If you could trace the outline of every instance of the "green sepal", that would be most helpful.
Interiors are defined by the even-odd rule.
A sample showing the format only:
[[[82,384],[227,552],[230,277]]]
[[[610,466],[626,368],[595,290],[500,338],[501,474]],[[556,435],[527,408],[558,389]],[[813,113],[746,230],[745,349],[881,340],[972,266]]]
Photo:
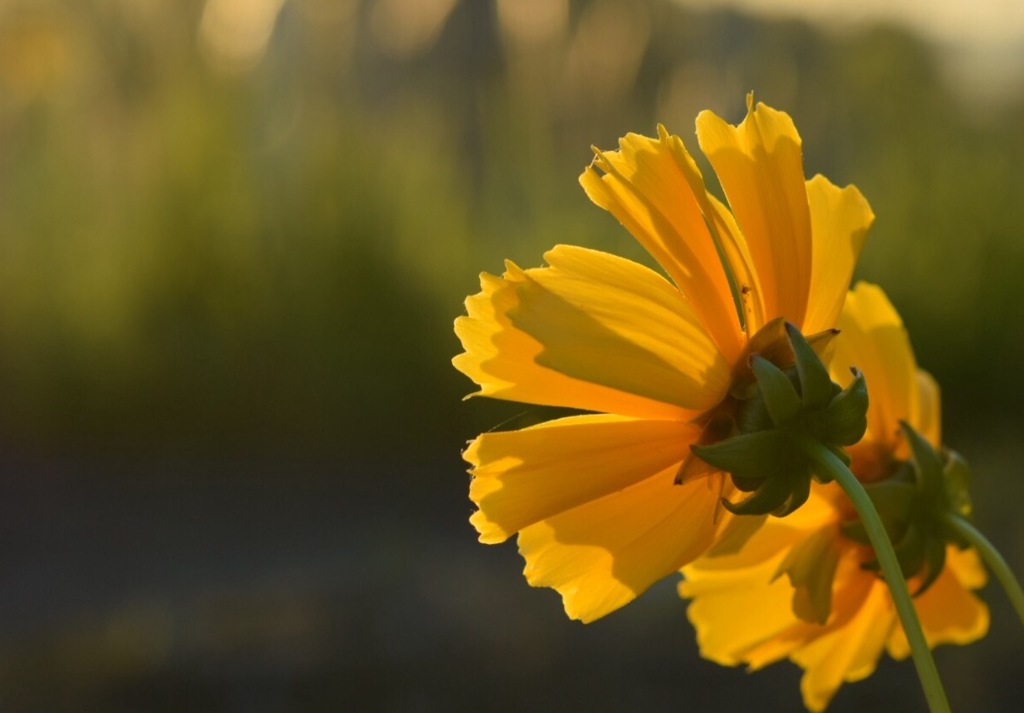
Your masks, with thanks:
[[[946,543],[940,532],[937,536],[929,537],[926,543],[923,561],[924,577],[912,596],[917,596],[923,593],[934,583],[941,573],[944,567],[946,559]]]
[[[969,466],[963,457],[955,451],[946,450],[947,461],[944,471],[945,490],[951,509],[964,518],[971,518],[973,507],[969,492],[970,485],[972,478]]]
[[[813,410],[824,408],[832,398],[834,386],[827,369],[819,356],[813,349],[795,325],[786,322],[786,331],[793,351],[801,389],[802,403],[804,409]]]
[[[757,395],[758,387],[751,368],[751,357],[756,354],[777,365],[784,367],[792,365],[793,357],[790,345],[786,337],[785,320],[780,317],[765,323],[750,339],[745,350],[745,356],[739,359],[733,369],[730,392],[730,396],[738,401],[743,401],[753,398]]]
[[[901,421],[900,424],[912,450],[918,482],[928,498],[934,498],[945,494],[944,475],[944,469],[939,455],[927,440],[922,436],[905,421]]]
[[[735,436],[711,445],[691,445],[691,449],[699,458],[721,470],[741,479],[759,479],[770,478],[789,469],[792,464],[794,450],[789,440],[784,433],[776,430],[765,430]]]
[[[806,501],[809,493],[809,478],[807,474],[793,473],[791,478],[781,475],[768,478],[748,497],[737,503],[732,503],[723,498],[722,503],[725,508],[736,515],[758,515],[771,514],[777,517],[784,517],[798,508]]]
[[[870,484],[867,489],[871,500],[883,521],[887,523],[900,520],[905,520],[917,504],[920,497],[914,484],[893,479]]]
[[[760,391],[761,397],[774,425],[781,426],[788,424],[795,419],[801,410],[801,399],[789,377],[775,365],[759,355],[755,354],[751,358],[751,367]]]
[[[853,445],[859,442],[865,433],[867,425],[868,392],[863,374],[855,368],[851,368],[854,378],[848,386],[833,398],[817,418],[809,424],[809,430],[822,441],[845,446]]]
[[[733,370],[729,397],[716,410],[717,415],[730,421],[734,428],[713,438],[702,438],[690,448],[697,459],[730,474],[734,488],[749,495],[737,503],[727,502],[724,506],[733,513],[788,515],[808,499],[812,478],[823,483],[833,480],[828,472],[820,473],[798,444],[812,438],[849,466],[851,459],[841,447],[858,441],[866,427],[866,389],[862,376],[856,373],[854,381],[845,391],[833,382],[820,356],[837,332],[831,329],[806,339],[796,327],[778,318],[766,324],[752,336],[746,350],[747,356]],[[684,464],[676,478],[685,480],[693,466]]]
[[[783,504],[770,513],[777,517],[784,517],[792,513],[805,503],[809,497],[811,480],[810,475],[804,467],[803,472],[796,473],[791,480],[789,490],[789,496]]]
[[[718,442],[729,437],[734,434],[735,430],[733,420],[721,415],[712,415],[704,422],[701,434],[696,444],[709,444]],[[719,470],[697,456],[691,449],[691,453],[686,456],[676,473],[674,483],[678,485],[686,483]]]

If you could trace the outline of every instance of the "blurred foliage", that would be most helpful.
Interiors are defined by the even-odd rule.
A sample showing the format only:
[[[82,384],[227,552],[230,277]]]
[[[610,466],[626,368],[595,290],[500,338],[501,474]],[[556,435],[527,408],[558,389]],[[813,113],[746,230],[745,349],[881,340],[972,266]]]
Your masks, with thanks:
[[[478,267],[498,272],[503,255],[532,266],[554,242],[577,242],[640,257],[628,235],[586,201],[575,180],[593,144],[608,147],[625,131],[651,132],[660,120],[692,142],[692,118],[704,107],[739,120],[746,91],[792,114],[804,137],[807,170],[859,185],[879,215],[859,275],[885,285],[911,325],[921,361],[937,372],[952,401],[973,413],[1015,404],[1024,394],[1020,380],[990,378],[993,373],[1011,374],[1024,332],[1007,328],[1000,307],[1021,300],[1016,276],[1024,265],[1017,235],[1024,223],[1020,102],[980,125],[943,83],[929,50],[904,31],[881,27],[830,36],[799,22],[762,22],[731,13],[694,13],[666,2],[427,3],[415,14],[404,1],[260,0],[270,7],[272,32],[244,67],[226,60],[203,30],[212,3],[92,2],[9,2],[0,18],[5,49],[0,55],[0,380],[6,397],[0,425],[11,441],[61,448],[319,449],[370,453],[398,431],[410,450],[470,431],[455,410],[461,379],[446,364],[458,347],[447,328]]]

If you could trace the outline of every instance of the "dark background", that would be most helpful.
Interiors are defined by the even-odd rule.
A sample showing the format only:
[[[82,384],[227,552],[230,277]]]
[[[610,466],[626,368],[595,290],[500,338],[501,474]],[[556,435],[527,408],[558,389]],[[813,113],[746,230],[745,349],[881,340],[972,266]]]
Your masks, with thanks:
[[[841,29],[685,8],[669,2],[421,0],[23,1],[0,6],[0,711],[106,711],[799,710],[798,669],[785,662],[751,675],[702,661],[671,580],[607,619],[585,626],[565,619],[556,593],[527,587],[513,543],[491,548],[475,543],[460,447],[475,435],[531,408],[461,399],[473,386],[449,365],[459,348],[450,326],[482,270],[500,273],[504,256],[531,267],[558,241],[647,259],[612,218],[589,203],[576,181],[596,145],[610,149],[627,130],[651,134],[662,121],[696,153],[692,120],[705,107],[736,123],[743,117],[746,92],[792,115],[803,137],[806,171],[860,187],[878,215],[857,275],[883,285],[905,318],[920,361],[944,386],[945,438],[975,465],[976,522],[1024,573],[1023,400],[1024,84],[985,101],[941,72],[950,57],[906,28],[866,24]],[[988,586],[994,630],[978,644],[938,649],[938,663],[956,711],[1019,711],[1021,631],[1000,589]],[[885,659],[876,676],[841,689],[831,711],[925,709],[911,664]]]

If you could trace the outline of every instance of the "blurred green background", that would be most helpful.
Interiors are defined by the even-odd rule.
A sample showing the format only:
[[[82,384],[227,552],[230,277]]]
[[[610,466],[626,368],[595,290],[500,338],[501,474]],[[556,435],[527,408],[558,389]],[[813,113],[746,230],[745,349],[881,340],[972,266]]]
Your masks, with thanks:
[[[784,663],[752,675],[701,661],[672,581],[657,586],[638,603],[588,628],[564,619],[556,594],[528,588],[513,544],[488,548],[475,544],[460,448],[473,435],[524,413],[523,406],[460,400],[473,386],[449,365],[459,348],[450,326],[482,270],[500,273],[505,256],[532,267],[553,244],[567,241],[645,260],[627,233],[587,200],[576,180],[594,145],[609,148],[628,130],[651,134],[660,121],[696,150],[692,120],[706,107],[735,122],[743,118],[746,91],[792,115],[803,137],[806,171],[860,187],[878,216],[857,275],[883,285],[907,321],[920,362],[944,385],[946,439],[975,465],[977,523],[1024,574],[1023,459],[1024,331],[1017,322],[1024,296],[1024,82],[1016,81],[1017,54],[970,81],[945,71],[957,57],[906,27],[874,23],[827,27],[661,1],[591,0],[8,0],[0,5],[0,709],[6,711],[218,711],[683,710],[798,710],[798,670]],[[1020,631],[1001,591],[987,587],[995,630],[979,644],[937,652],[954,709],[975,711],[1020,710]],[[842,690],[830,711],[917,710],[924,706],[911,666],[886,660],[875,677]]]

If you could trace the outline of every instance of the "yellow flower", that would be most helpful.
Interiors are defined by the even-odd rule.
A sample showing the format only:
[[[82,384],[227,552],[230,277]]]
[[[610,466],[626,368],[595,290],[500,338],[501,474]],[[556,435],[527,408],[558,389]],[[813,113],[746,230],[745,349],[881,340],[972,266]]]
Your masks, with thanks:
[[[820,176],[804,180],[800,139],[789,116],[750,99],[746,119],[734,127],[708,111],[697,117],[697,140],[717,174],[732,211],[706,191],[702,175],[680,139],[659,128],[658,139],[628,134],[617,151],[600,152],[579,179],[590,199],[613,214],[654,257],[671,280],[627,259],[580,247],[560,245],[545,254],[546,267],[524,270],[509,262],[503,276],[481,274],[481,292],[466,299],[467,313],[454,326],[465,350],[452,363],[481,387],[477,395],[597,412],[555,420],[518,431],[485,433],[472,442],[463,455],[472,466],[471,499],[479,508],[470,519],[484,543],[500,543],[516,533],[529,584],[556,588],[569,616],[589,622],[615,610],[705,551],[730,517],[719,508],[720,495],[733,492],[724,475],[704,466],[681,471],[712,410],[726,398],[736,370],[745,368],[747,341],[765,324],[781,316],[809,334],[831,329],[838,318],[857,256],[874,215],[856,187],[839,188]]]
[[[895,658],[905,658],[910,651],[886,584],[876,573],[862,567],[874,559],[872,548],[843,535],[842,524],[854,518],[851,504],[837,484],[816,485],[805,507],[783,520],[770,520],[749,539],[724,537],[715,549],[683,569],[682,596],[694,599],[687,612],[697,630],[701,653],[707,658],[726,665],[746,664],[753,670],[787,657],[805,669],[801,687],[805,705],[812,711],[823,711],[843,682],[863,679],[872,673],[884,648]],[[831,366],[835,381],[849,380],[849,366],[856,366],[864,372],[870,395],[867,433],[861,442],[849,449],[854,474],[867,483],[882,478],[895,462],[907,460],[912,455],[898,422],[906,421],[937,449],[941,445],[939,389],[931,376],[918,369],[899,315],[879,288],[861,282],[846,300]],[[945,564],[937,579],[914,600],[930,647],[943,643],[966,644],[986,634],[989,620],[987,607],[969,591],[983,586],[986,576],[974,551],[947,545]],[[912,593],[922,584],[922,572],[909,579]]]

